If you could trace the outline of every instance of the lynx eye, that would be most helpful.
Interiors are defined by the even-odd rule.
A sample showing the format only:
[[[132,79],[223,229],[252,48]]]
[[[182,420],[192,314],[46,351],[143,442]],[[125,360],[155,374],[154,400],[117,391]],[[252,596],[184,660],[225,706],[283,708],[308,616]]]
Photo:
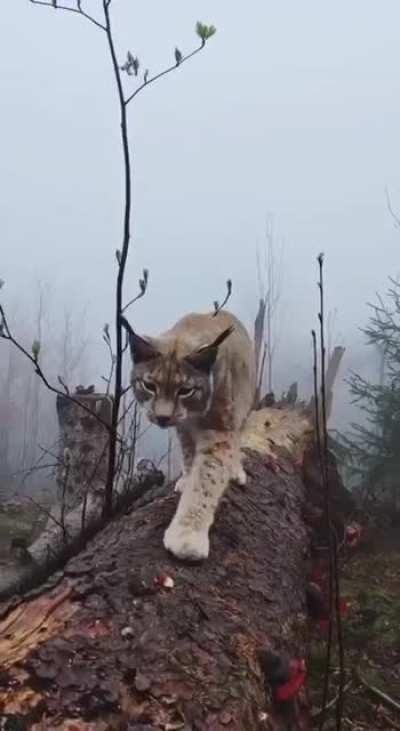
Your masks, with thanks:
[[[197,389],[194,387],[181,387],[178,391],[178,395],[182,398],[187,398],[191,397],[195,393]]]
[[[145,379],[141,379],[141,384],[144,388],[146,390],[151,393],[156,393],[157,389],[156,384],[153,382],[149,380]]]

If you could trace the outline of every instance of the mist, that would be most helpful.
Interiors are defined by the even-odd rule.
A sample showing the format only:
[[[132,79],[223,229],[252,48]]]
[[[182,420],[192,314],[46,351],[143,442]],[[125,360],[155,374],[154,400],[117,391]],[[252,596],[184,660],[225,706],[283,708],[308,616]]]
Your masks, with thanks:
[[[385,13],[375,1],[338,2],[330,8],[315,2],[255,2],[248,11],[225,0],[182,5],[175,0],[167,6],[152,1],[140,6],[119,2],[112,11],[121,64],[128,49],[140,57],[141,67],[156,72],[172,61],[175,44],[184,52],[195,46],[195,21],[213,22],[218,31],[205,50],[182,68],[143,91],[129,110],[134,182],[133,235],[125,287],[126,301],[135,295],[143,266],[151,271],[148,292],[128,314],[138,333],[157,334],[187,312],[211,310],[213,301],[224,299],[226,278],[232,278],[233,291],[229,306],[252,330],[258,304],[257,251],[263,250],[267,220],[273,220],[276,248],[282,251],[279,306],[276,317],[275,389],[279,393],[296,380],[308,394],[312,388],[311,327],[315,327],[318,308],[316,255],[325,252],[327,309],[335,315],[332,342],[347,347],[335,400],[334,424],[345,425],[352,413],[343,379],[351,366],[370,374],[377,367],[374,353],[364,348],[359,328],[368,318],[367,302],[386,286],[387,277],[398,272],[399,234],[387,209],[385,186],[389,189],[394,207],[400,202],[397,150],[400,101],[398,28],[400,9],[393,0],[385,3]],[[37,334],[38,291],[44,287],[49,298],[41,340],[52,353],[51,378],[59,376],[62,334],[68,312],[85,343],[84,358],[71,376],[74,387],[83,380],[100,388],[109,360],[102,338],[103,325],[114,321],[115,255],[122,237],[122,163],[114,82],[104,37],[94,26],[71,13],[54,12],[27,2],[4,3],[1,20],[2,151],[0,213],[2,299],[15,323],[15,331],[28,347]],[[1,370],[5,370],[9,350],[0,343]],[[86,0],[87,10],[96,14],[98,2]]]

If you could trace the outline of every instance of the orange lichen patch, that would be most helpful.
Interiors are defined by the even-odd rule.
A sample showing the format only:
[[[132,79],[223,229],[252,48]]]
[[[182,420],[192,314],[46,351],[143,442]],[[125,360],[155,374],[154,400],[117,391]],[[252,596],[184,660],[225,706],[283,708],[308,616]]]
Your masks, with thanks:
[[[301,460],[305,449],[314,433],[313,426],[306,414],[299,409],[287,410],[282,410],[271,408],[266,408],[251,412],[242,434],[241,443],[242,448],[246,448],[276,459],[279,450],[283,449],[296,460]]]
[[[0,653],[2,669],[6,670],[22,660],[34,649],[40,644],[59,633],[60,629],[78,609],[80,605],[71,603],[72,588],[63,586],[50,594],[46,594],[33,600],[20,605],[7,616],[0,624]]]
[[[232,649],[239,658],[246,661],[251,670],[258,676],[260,675],[259,663],[257,657],[257,646],[255,638],[239,633],[236,634],[232,635],[230,643]]]
[[[0,706],[2,713],[13,715],[26,714],[35,709],[43,698],[39,693],[28,687],[24,687],[16,690],[11,690],[4,692],[0,692]]]
[[[44,717],[41,721],[31,726],[31,731],[109,731],[110,727],[106,722],[99,721],[93,722],[88,722],[78,719],[63,720],[59,725],[55,723],[54,719],[47,720]]]

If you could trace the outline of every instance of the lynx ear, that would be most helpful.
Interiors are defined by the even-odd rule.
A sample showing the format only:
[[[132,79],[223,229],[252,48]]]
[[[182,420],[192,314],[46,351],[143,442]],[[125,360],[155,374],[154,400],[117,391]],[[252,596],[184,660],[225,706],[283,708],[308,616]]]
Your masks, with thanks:
[[[218,352],[218,348],[233,331],[235,327],[231,326],[223,331],[211,344],[203,346],[203,347],[185,357],[185,361],[198,370],[202,371],[209,374],[215,362]]]
[[[127,320],[123,317],[121,317],[121,325],[124,327],[128,334],[132,359],[135,364],[153,359],[159,356],[161,354],[154,345],[148,340],[141,337],[135,333]]]

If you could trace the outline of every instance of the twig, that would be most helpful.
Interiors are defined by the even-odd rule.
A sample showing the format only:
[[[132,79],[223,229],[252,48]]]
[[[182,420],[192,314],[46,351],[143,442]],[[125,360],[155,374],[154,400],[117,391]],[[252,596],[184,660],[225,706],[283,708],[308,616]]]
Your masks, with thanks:
[[[356,676],[360,683],[370,691],[374,695],[377,697],[387,705],[398,712],[400,712],[400,703],[392,698],[386,693],[368,683],[358,671],[356,671]]]
[[[34,465],[31,467],[17,470],[12,473],[4,476],[8,478],[13,478],[21,474],[25,474],[29,473],[29,475],[37,471],[45,469],[50,469],[58,467],[60,463],[48,463],[50,464],[38,465]]]
[[[106,451],[109,447],[109,439],[107,439],[104,444],[101,452],[95,464],[89,479],[85,482],[83,490],[82,508],[81,519],[81,534],[83,537],[85,532],[86,526],[86,520],[87,504],[90,488],[96,476],[96,475]]]
[[[184,57],[177,48],[175,52],[175,64],[150,78],[147,71],[142,84],[126,98],[124,92],[121,75],[122,70],[118,63],[117,54],[112,27],[110,10],[111,0],[102,0],[104,19],[104,25],[82,10],[82,0],[76,0],[76,7],[71,7],[58,5],[58,0],[31,0],[33,3],[75,12],[84,16],[105,32],[116,87],[120,113],[120,123],[124,180],[124,204],[122,246],[116,253],[118,268],[115,297],[115,323],[116,333],[114,395],[112,409],[111,424],[106,426],[109,434],[109,454],[106,483],[104,493],[103,518],[111,517],[112,511],[112,501],[113,487],[116,471],[119,413],[123,393],[122,384],[122,367],[123,356],[126,349],[122,341],[122,314],[134,301],[130,302],[123,308],[123,284],[131,237],[132,185],[131,159],[128,132],[127,106],[143,89],[176,69],[204,48],[208,39],[215,33],[215,27],[197,23],[196,32],[201,40],[200,46]],[[145,270],[139,283],[141,291],[136,300],[144,294],[147,286],[147,271]],[[138,60],[133,58],[136,75],[138,70]],[[29,358],[38,366],[37,359]]]
[[[325,711],[327,711],[334,707],[338,701],[339,697],[339,692],[330,702],[326,704],[325,709]],[[319,719],[320,716],[322,712],[322,708],[311,713],[311,717],[315,720]],[[343,689],[343,693],[347,692],[351,686],[353,682],[351,679],[344,687]]]
[[[339,655],[340,674],[339,679],[339,695],[336,707],[336,729],[340,731],[343,712],[343,692],[345,675],[343,637],[342,630],[340,602],[340,586],[338,570],[337,541],[336,535],[332,528],[330,502],[329,451],[327,421],[326,365],[324,295],[323,264],[324,257],[322,253],[318,257],[319,272],[320,308],[319,317],[320,329],[321,363],[321,424],[319,428],[319,414],[317,410],[317,436],[320,445],[322,435],[322,444],[319,448],[322,456],[322,472],[325,500],[325,509],[329,554],[329,629],[327,653],[327,662],[325,676],[321,718],[319,729],[321,731],[324,725],[329,681],[331,649],[332,641],[332,619],[333,597],[335,595],[335,609]],[[314,350],[314,358],[317,351]]]
[[[134,398],[132,398],[128,405],[119,417],[118,425],[119,424],[120,424],[124,419],[130,410],[136,403],[136,399]]]
[[[31,496],[25,496],[36,508],[42,512],[62,530],[65,540],[68,536],[67,530],[57,518],[41,504],[36,502]]]
[[[167,449],[156,462],[156,467],[159,468],[164,461],[169,455],[171,451],[171,447],[169,443]]]
[[[68,396],[71,394],[67,385],[60,375],[58,375],[57,379],[64,389],[66,395]]]
[[[132,478],[135,466],[137,454],[137,443],[140,436],[140,413],[138,410],[138,404],[139,403],[135,402],[133,419],[129,427],[129,432],[133,431],[131,443],[131,449],[128,455],[128,470],[127,468],[128,479]],[[145,428],[144,432],[147,430]]]
[[[319,403],[318,364],[317,343],[316,332],[312,329],[313,353],[313,368],[314,390],[315,423],[316,433],[316,438],[319,462],[326,501],[325,474],[321,433],[321,415]],[[320,720],[319,731],[322,731],[327,709],[327,700],[329,688],[330,668],[332,645],[332,600],[331,581],[329,584],[329,593],[328,602],[329,606],[328,629],[327,650],[325,666],[324,679],[323,695],[321,711],[319,715]],[[328,539],[330,542],[330,532],[329,505],[328,508],[328,515],[326,511],[326,516],[328,524]],[[329,556],[331,558],[331,547],[329,542],[328,548]],[[329,562],[329,572],[331,576],[331,562]],[[325,501],[325,512],[327,506]]]
[[[321,370],[321,423],[323,476],[325,507],[329,553],[329,612],[330,616],[329,623],[329,641],[327,653],[327,658],[331,656],[332,638],[332,620],[333,598],[334,576],[335,563],[334,554],[335,547],[332,540],[331,521],[330,492],[329,470],[328,465],[329,456],[328,451],[327,415],[326,402],[326,355],[324,337],[324,329],[325,317],[324,306],[323,253],[317,257],[319,268],[319,280],[318,285],[320,293],[320,310],[319,314],[320,330]],[[337,713],[341,716],[342,684],[339,689],[339,697],[337,707]],[[327,700],[327,696],[324,695],[322,706],[323,709]],[[337,729],[340,729],[341,723],[337,719]],[[320,728],[322,729],[324,718],[324,711]],[[328,662],[326,672],[330,672]]]
[[[60,520],[64,536],[64,540],[66,540],[65,517],[66,499],[65,501],[70,471],[70,459],[69,452],[67,459],[65,459],[66,451],[64,453],[64,470],[62,488],[61,502],[60,513]]]
[[[392,718],[387,715],[381,712],[380,716],[386,723],[390,724],[389,728],[394,731],[399,731],[400,729],[400,724],[395,722]]]
[[[213,317],[217,316],[220,311],[224,308],[231,296],[232,292],[232,282],[229,278],[226,282],[227,293],[221,305],[217,302],[219,301],[214,301],[214,312]]]
[[[87,19],[99,28],[104,31],[106,30],[105,26],[90,15],[81,9],[81,0],[77,0],[77,8],[61,5],[58,4],[57,0],[51,0],[48,2],[45,0],[30,0],[33,4],[40,5],[53,8],[53,9],[67,11],[79,14]]]
[[[111,516],[112,510],[112,496],[114,480],[116,472],[117,446],[117,435],[119,411],[122,395],[122,363],[125,350],[122,341],[123,284],[131,237],[132,183],[131,159],[128,132],[127,106],[145,87],[174,70],[184,62],[203,49],[206,43],[206,38],[202,37],[201,46],[190,54],[181,58],[179,62],[151,78],[144,81],[129,97],[125,99],[121,76],[121,70],[118,63],[112,29],[109,0],[103,0],[103,6],[105,21],[105,29],[118,96],[120,111],[121,140],[123,156],[124,180],[124,215],[122,245],[121,250],[117,252],[118,270],[116,289],[115,325],[116,329],[116,357],[114,394],[110,433],[109,462],[104,496],[103,517]],[[141,286],[141,292],[146,290],[148,274],[145,269]],[[129,302],[125,309],[131,304]]]
[[[146,79],[124,102],[126,107],[136,96],[140,92],[146,87],[153,83],[157,80],[166,75],[178,69],[181,65],[200,52],[205,46],[204,40],[201,45],[187,55],[182,57],[179,63],[172,65],[163,71],[150,78]]]
[[[110,370],[109,374],[107,378],[102,375],[102,379],[106,382],[107,386],[106,390],[106,394],[108,397],[110,389],[116,361],[116,357],[113,352],[112,347],[111,340],[109,332],[109,324],[105,324],[103,330],[103,340],[106,344],[109,351],[110,359]]]
[[[400,229],[400,215],[396,214],[392,206],[391,200],[388,188],[389,187],[385,186],[385,192],[387,207],[394,221],[396,227]]]
[[[139,281],[139,286],[140,290],[138,294],[125,305],[122,309],[122,314],[133,304],[145,295],[147,290],[149,273],[147,269],[143,269],[143,277]]]
[[[48,455],[56,459],[58,464],[63,464],[60,460],[58,455],[47,448],[42,446],[41,444],[38,444],[38,448],[42,453],[41,457],[37,459],[38,464],[44,456],[44,455]],[[58,441],[54,444],[55,447],[57,443],[60,443],[60,440],[56,440]]]
[[[20,470],[25,473],[21,481],[18,486],[14,492],[14,497],[19,497],[21,489],[27,480],[30,476],[36,469],[41,467],[41,463],[46,454],[53,458],[56,462],[55,468],[60,464],[59,456],[53,453],[49,450],[46,450],[39,445],[38,446],[43,453],[36,459],[35,463],[25,470]],[[59,440],[55,442],[56,445]]]
[[[344,651],[343,640],[338,561],[337,534],[332,528],[330,509],[329,449],[329,441],[327,423],[328,418],[327,403],[327,384],[326,361],[325,332],[324,301],[323,257],[321,253],[318,258],[320,277],[319,285],[320,291],[320,317],[321,361],[321,389],[322,411],[323,453],[323,457],[325,476],[326,512],[330,561],[330,612],[332,608],[333,590],[334,588],[336,624],[339,653],[339,688],[338,701],[336,707],[336,729],[340,731],[343,712],[343,700],[345,673]]]
[[[109,432],[110,429],[109,425],[105,422],[93,411],[83,403],[69,394],[55,387],[50,384],[40,366],[39,361],[37,356],[31,354],[15,339],[10,330],[3,307],[0,304],[0,324],[2,325],[2,329],[0,332],[0,338],[7,340],[13,344],[33,365],[36,373],[45,385],[48,390],[69,400],[77,405],[99,421]]]

